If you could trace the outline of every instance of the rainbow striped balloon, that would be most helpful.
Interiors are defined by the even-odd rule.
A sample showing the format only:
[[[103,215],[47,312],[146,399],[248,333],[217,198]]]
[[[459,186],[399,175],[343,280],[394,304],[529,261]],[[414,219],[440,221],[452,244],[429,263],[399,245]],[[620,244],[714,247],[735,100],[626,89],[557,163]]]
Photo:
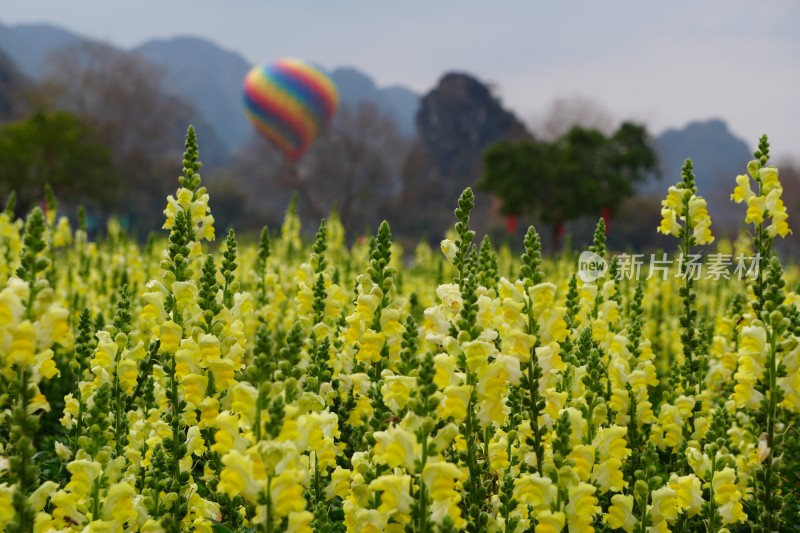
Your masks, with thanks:
[[[306,153],[318,135],[330,122],[337,109],[339,100],[337,88],[330,77],[319,68],[296,59],[282,59],[268,66],[256,66],[249,71],[244,80],[244,98],[247,114],[257,130],[274,144],[292,162],[296,161]]]

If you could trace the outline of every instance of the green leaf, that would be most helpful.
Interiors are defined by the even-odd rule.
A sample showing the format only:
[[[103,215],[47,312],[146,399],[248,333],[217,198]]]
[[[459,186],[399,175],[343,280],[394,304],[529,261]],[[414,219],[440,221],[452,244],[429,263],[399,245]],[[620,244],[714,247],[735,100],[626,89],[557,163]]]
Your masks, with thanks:
[[[214,521],[213,524],[213,529],[215,533],[234,533],[234,531],[225,525],[219,522]]]

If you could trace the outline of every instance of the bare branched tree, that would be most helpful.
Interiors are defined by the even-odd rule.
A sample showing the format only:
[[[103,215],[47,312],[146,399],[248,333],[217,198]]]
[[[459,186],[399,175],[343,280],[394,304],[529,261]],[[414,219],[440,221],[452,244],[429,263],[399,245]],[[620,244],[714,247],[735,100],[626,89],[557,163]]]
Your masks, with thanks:
[[[563,135],[575,126],[596,129],[607,135],[612,134],[618,123],[608,110],[598,102],[589,98],[576,96],[559,98],[553,101],[543,116],[532,118],[531,125],[535,137],[547,141],[551,141]]]
[[[160,215],[164,196],[175,188],[183,135],[192,115],[192,108],[180,99],[163,91],[161,87],[163,71],[137,55],[95,42],[85,42],[56,51],[48,60],[48,74],[42,84],[33,91],[32,98],[38,107],[71,111],[88,121],[94,128],[98,140],[110,148],[120,194],[115,210],[130,215],[135,225],[142,229],[152,229],[159,226]]]
[[[401,136],[394,121],[380,112],[374,105],[362,104],[354,108],[347,106],[342,108],[329,133],[322,138],[313,153],[307,169],[300,170],[300,189],[319,215],[319,210],[328,211],[332,208],[337,210],[346,228],[358,231],[363,231],[380,222],[381,206],[399,190],[402,167],[410,148],[410,143]]]
[[[119,156],[126,158],[162,157],[176,151],[170,143],[177,135],[182,136],[185,127],[175,131],[179,123],[190,116],[191,107],[180,99],[164,92],[161,87],[164,71],[138,55],[95,42],[85,42],[57,51],[48,59],[49,73],[44,84],[44,91],[55,105],[91,119],[104,137],[114,146]]]
[[[310,220],[316,222],[334,210],[338,212],[343,224],[351,235],[375,228],[385,214],[385,207],[401,186],[403,166],[411,148],[411,142],[402,136],[394,122],[371,105],[363,104],[355,107],[345,106],[339,110],[335,119],[328,131],[324,132],[310,152],[297,165],[290,165],[263,138],[252,143],[239,154],[237,164],[230,174],[243,183],[243,189],[253,192],[247,209],[266,219],[274,218],[275,208],[285,209],[289,195],[294,192],[299,195],[301,212]]]

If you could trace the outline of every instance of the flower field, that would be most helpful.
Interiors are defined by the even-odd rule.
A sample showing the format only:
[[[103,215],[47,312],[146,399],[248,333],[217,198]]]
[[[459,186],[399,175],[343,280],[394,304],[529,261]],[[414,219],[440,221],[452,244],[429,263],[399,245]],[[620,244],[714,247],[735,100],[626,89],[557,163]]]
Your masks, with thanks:
[[[752,255],[761,259],[749,276],[626,275],[622,255],[607,252],[602,220],[589,247],[609,265],[596,279],[583,280],[574,255],[543,258],[537,231],[528,229],[521,255],[476,239],[468,223],[474,199],[469,189],[460,198],[450,236],[434,252],[424,244],[404,257],[384,222],[373,237],[348,248],[336,217],[322,222],[312,243],[302,241],[298,215],[290,208],[278,235],[263,231],[259,242],[238,244],[232,231],[216,245],[212,202],[201,182],[196,138],[190,128],[179,187],[164,211],[168,239],[136,243],[112,224],[103,240],[89,243],[84,226],[58,217],[54,198],[17,221],[7,208],[0,220],[0,532],[387,532],[797,531],[800,478],[800,317],[797,272],[782,266],[772,243],[790,232],[777,169],[770,166],[766,137],[742,176],[731,177],[732,209],[739,203],[747,230],[734,244],[714,240],[712,223],[688,162],[663,202],[661,232],[675,236],[676,255]]]

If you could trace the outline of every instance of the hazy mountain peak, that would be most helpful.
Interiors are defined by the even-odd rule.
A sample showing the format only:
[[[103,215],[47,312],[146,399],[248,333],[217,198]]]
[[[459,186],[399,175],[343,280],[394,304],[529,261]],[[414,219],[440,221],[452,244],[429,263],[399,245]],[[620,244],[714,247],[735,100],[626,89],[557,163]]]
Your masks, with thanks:
[[[241,91],[243,77],[251,66],[245,58],[206,39],[194,36],[176,36],[147,41],[133,50],[165,70],[164,87],[167,91],[185,98],[215,129],[228,150],[235,150],[254,135],[243,109]],[[669,129],[656,138],[654,143],[661,160],[662,182],[644,187],[647,192],[661,191],[665,182],[673,182],[680,178],[680,167],[687,156],[694,160],[699,186],[703,189],[728,186],[721,181],[740,171],[752,155],[749,147],[729,130],[726,123],[718,118],[692,122],[681,128]],[[400,85],[380,86],[373,78],[353,66],[334,68],[330,73],[339,90],[344,105],[370,102],[396,121],[401,131],[409,136],[416,133],[415,117],[420,107],[420,94]],[[67,30],[47,24],[4,25],[0,22],[0,50],[10,58],[24,75],[35,80],[44,76],[48,56],[58,49],[87,40]],[[458,94],[465,91],[487,101],[493,97],[491,87],[463,72],[451,72],[444,75],[438,85],[438,90],[452,103],[460,100]]]
[[[723,120],[716,118],[705,120],[693,121],[680,128],[668,129],[654,139],[654,147],[658,155],[662,180],[647,182],[642,188],[642,192],[659,196],[665,193],[667,187],[680,180],[682,166],[687,158],[692,160],[699,194],[706,198],[715,227],[722,229],[731,229],[736,227],[741,216],[732,206],[729,197],[735,185],[735,176],[745,171],[747,163],[752,157],[751,150],[745,142],[733,134]]]
[[[415,116],[419,107],[420,97],[417,93],[405,87],[398,85],[379,87],[372,78],[356,68],[347,66],[334,69],[330,74],[339,91],[341,101],[343,105],[355,105],[361,102],[369,102],[375,105],[382,112],[395,120],[401,132],[409,136],[415,134]]]
[[[236,150],[255,134],[243,110],[241,93],[243,78],[252,65],[238,53],[223,48],[208,39],[194,36],[181,35],[174,37],[151,39],[131,50],[165,70],[163,89],[184,98],[198,110],[217,131],[220,138],[228,150]],[[402,86],[379,87],[371,77],[352,66],[334,69],[331,75],[337,85],[343,103],[352,105],[361,102],[371,102],[381,111],[395,120],[403,134],[414,135],[414,119],[419,103],[419,95]],[[24,74],[33,79],[41,79],[46,73],[46,61],[49,55],[59,49],[87,39],[66,30],[46,24],[30,24],[7,26],[0,23],[0,49],[10,57]]]
[[[490,88],[472,75],[460,72],[451,72],[444,75],[437,86],[423,97],[416,119],[421,141],[430,155],[440,175],[459,179],[458,188],[472,184],[481,155],[486,148],[500,140],[518,140],[531,137],[520,120],[493,95]]]
[[[688,136],[700,140],[711,141],[713,142],[725,138],[730,139],[734,138],[727,125],[722,119],[716,118],[712,119],[693,121],[680,128],[671,128],[664,131],[659,137],[661,139],[682,138]],[[742,142],[738,139],[735,140]]]
[[[333,70],[329,75],[334,79],[338,85],[346,86],[349,90],[347,91],[346,96],[349,100],[354,99],[360,95],[367,95],[372,96],[378,89],[373,79],[364,73],[353,67],[340,67]]]
[[[238,53],[225,49],[206,39],[194,36],[178,36],[162,39],[154,39],[147,41],[133,50],[148,56],[157,55],[168,55],[174,58],[178,57],[192,61],[229,61],[233,64],[249,66],[248,62]]]
[[[24,24],[9,26],[0,23],[0,48],[12,58],[19,69],[27,76],[34,79],[39,79],[44,75],[47,57],[55,50],[82,41],[81,37],[67,30],[58,27],[45,24]]]

